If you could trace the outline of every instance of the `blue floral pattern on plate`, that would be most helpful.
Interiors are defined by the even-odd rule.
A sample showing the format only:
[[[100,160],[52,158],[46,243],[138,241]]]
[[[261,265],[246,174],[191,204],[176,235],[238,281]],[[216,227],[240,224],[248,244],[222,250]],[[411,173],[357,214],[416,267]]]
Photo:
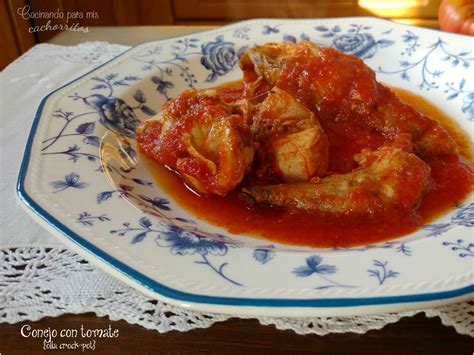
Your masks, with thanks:
[[[457,226],[474,227],[474,202],[465,205],[460,203],[456,208],[455,213],[451,215],[450,220],[444,223],[436,223],[427,225],[422,228],[430,233],[427,234],[428,237],[437,236],[442,234]]]
[[[197,231],[195,227],[185,229],[174,224],[162,224],[154,228],[152,222],[146,217],[140,218],[138,227],[133,227],[127,222],[123,223],[123,228],[118,230],[111,230],[110,233],[122,236],[130,232],[135,235],[131,240],[132,244],[141,242],[150,234],[154,234],[156,244],[161,247],[168,247],[172,255],[180,255],[180,256],[197,254],[202,258],[194,262],[197,264],[206,265],[218,275],[227,281],[237,286],[243,286],[238,282],[233,280],[224,274],[224,268],[229,263],[225,262],[217,267],[213,265],[209,259],[209,255],[220,256],[226,256],[229,247],[235,247],[235,243],[227,241],[225,236],[219,235],[212,236],[216,239],[209,238],[209,234],[204,236],[202,232]],[[160,209],[168,209],[167,206]],[[167,202],[166,200],[161,202]]]
[[[106,261],[127,275],[126,279],[138,287],[143,284],[157,295],[166,294],[168,298],[203,304],[221,305],[223,311],[238,312],[243,305],[286,305],[268,313],[274,315],[293,315],[291,309],[297,309],[301,299],[309,300],[305,315],[325,314],[321,305],[328,299],[336,306],[360,305],[359,299],[375,300],[371,304],[379,304],[381,297],[414,297],[428,291],[434,294],[441,290],[464,289],[472,280],[468,263],[473,255],[472,230],[473,224],[472,198],[455,207],[452,212],[410,236],[377,244],[347,248],[317,249],[265,243],[258,239],[229,233],[196,218],[167,197],[166,191],[156,185],[134,142],[134,131],[140,121],[157,113],[161,105],[184,90],[193,87],[207,87],[240,78],[237,59],[244,48],[265,42],[310,40],[360,57],[376,71],[380,80],[412,90],[419,90],[430,99],[437,102],[468,131],[472,128],[474,113],[474,82],[468,74],[473,58],[465,50],[467,38],[399,25],[378,19],[354,18],[335,20],[259,20],[246,22],[212,31],[141,45],[56,92],[42,103],[31,137],[20,176],[20,197],[46,219],[52,220],[79,245],[91,254],[107,253]],[[447,262],[435,264],[431,255],[438,255]],[[431,266],[426,272],[418,267],[420,262]],[[423,291],[416,287],[419,282],[425,285]],[[440,283],[437,274],[442,275],[445,281]]]
[[[275,256],[275,252],[272,250],[268,248],[258,248],[253,251],[253,256],[259,263],[264,264],[265,264],[272,260]]]
[[[314,288],[316,289],[326,289],[336,287],[350,288],[355,286],[346,285],[336,282],[327,275],[335,274],[337,270],[335,265],[322,264],[323,258],[319,255],[313,255],[306,258],[306,265],[300,266],[294,269],[293,272],[296,276],[301,277],[307,277],[312,275],[316,275],[325,281],[323,285],[319,285]]]
[[[352,54],[361,58],[364,59],[372,58],[376,53],[378,48],[384,48],[393,45],[396,41],[385,38],[376,40],[373,35],[368,31],[373,28],[370,26],[364,25],[350,24],[346,32],[342,32],[341,26],[337,25],[331,28],[326,26],[315,26],[314,29],[322,34],[322,37],[332,39],[332,46],[341,51],[348,54]]]
[[[80,176],[76,173],[74,172],[69,173],[71,174],[65,175],[64,180],[58,180],[51,182],[51,185],[55,190],[52,192],[55,193],[62,191],[63,191],[69,188],[79,189],[83,189],[87,187],[88,185],[87,183],[79,181],[80,180]]]
[[[234,43],[229,41],[224,41],[224,36],[221,35],[216,37],[215,41],[212,41],[202,44],[202,52],[201,63],[205,68],[210,70],[211,74],[206,78],[205,82],[214,82],[218,76],[223,76],[233,69],[239,59],[240,54],[244,48],[236,49]]]
[[[368,272],[370,276],[375,277],[377,278],[379,285],[383,285],[388,278],[395,278],[399,276],[399,272],[398,272],[388,269],[388,263],[387,261],[383,262],[379,260],[375,260],[373,261],[374,269],[369,269]]]

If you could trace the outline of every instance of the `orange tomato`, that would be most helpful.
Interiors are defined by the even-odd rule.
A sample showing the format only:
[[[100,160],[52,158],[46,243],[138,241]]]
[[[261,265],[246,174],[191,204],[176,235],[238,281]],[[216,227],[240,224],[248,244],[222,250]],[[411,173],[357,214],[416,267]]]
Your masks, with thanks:
[[[438,11],[438,16],[441,29],[445,31],[469,35],[474,36],[474,0],[443,0]]]

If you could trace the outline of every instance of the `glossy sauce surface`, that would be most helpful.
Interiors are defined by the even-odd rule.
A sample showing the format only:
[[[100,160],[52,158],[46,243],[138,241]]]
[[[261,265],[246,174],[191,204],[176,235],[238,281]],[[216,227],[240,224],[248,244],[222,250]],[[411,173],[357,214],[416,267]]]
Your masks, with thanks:
[[[468,136],[450,119],[439,110],[421,97],[401,89],[393,89],[401,99],[423,113],[441,122],[456,140],[460,148],[461,156],[442,156],[426,159],[431,168],[432,179],[429,190],[416,210],[410,213],[394,213],[380,221],[355,219],[335,220],[312,214],[295,214],[263,207],[249,207],[239,198],[240,186],[225,197],[209,196],[200,196],[188,189],[178,175],[146,157],[141,156],[152,172],[158,185],[166,192],[167,196],[192,213],[197,218],[224,228],[232,233],[249,235],[287,244],[302,245],[318,247],[337,247],[367,244],[395,238],[413,232],[437,216],[448,211],[457,203],[461,202],[472,190],[474,179],[474,170],[472,162],[472,147]],[[356,167],[352,157],[363,148],[368,147],[375,149],[386,142],[378,132],[346,121],[341,123],[321,123],[330,141],[330,172],[346,173]],[[241,89],[235,83],[223,89],[231,102],[241,95]]]

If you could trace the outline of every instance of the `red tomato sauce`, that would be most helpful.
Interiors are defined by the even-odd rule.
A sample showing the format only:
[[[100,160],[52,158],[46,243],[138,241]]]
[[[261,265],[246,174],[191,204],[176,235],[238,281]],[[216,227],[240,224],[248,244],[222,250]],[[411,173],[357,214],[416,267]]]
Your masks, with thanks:
[[[221,227],[232,233],[248,235],[288,244],[318,247],[343,247],[368,244],[396,238],[415,231],[441,214],[448,212],[457,203],[462,202],[471,191],[474,184],[474,169],[470,139],[456,124],[439,110],[421,97],[401,89],[393,89],[401,99],[423,113],[440,121],[456,140],[460,148],[461,156],[440,156],[425,160],[431,167],[432,182],[429,189],[417,209],[408,213],[393,213],[382,220],[349,219],[342,221],[319,215],[290,213],[258,206],[248,206],[239,198],[240,186],[225,197],[211,196],[200,196],[187,188],[178,175],[159,164],[143,156],[154,175],[157,183],[171,199],[192,213],[197,218]],[[330,145],[330,172],[345,173],[356,167],[352,157],[363,148],[368,147],[375,149],[386,142],[379,133],[348,121],[334,123],[322,121],[322,125],[329,139]],[[230,101],[240,96],[242,92],[234,83],[224,90]]]

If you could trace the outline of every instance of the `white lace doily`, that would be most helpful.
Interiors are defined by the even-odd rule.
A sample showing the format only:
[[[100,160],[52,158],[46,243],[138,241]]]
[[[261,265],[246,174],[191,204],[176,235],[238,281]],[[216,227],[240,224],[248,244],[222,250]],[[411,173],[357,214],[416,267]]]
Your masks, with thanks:
[[[210,327],[213,323],[227,320],[232,316],[194,312],[173,306],[151,299],[101,271],[68,249],[38,226],[20,209],[15,200],[15,184],[21,156],[34,113],[40,101],[48,92],[120,53],[128,47],[98,42],[89,42],[73,47],[67,47],[45,44],[37,45],[1,72],[1,193],[0,276],[0,322],[14,323],[27,320],[34,321],[46,316],[57,316],[67,313],[80,313],[93,312],[100,316],[107,316],[112,320],[122,320],[161,332],[173,330],[185,331],[193,329]],[[365,316],[294,319],[290,318],[258,318],[262,325],[272,324],[279,329],[290,329],[299,334],[315,333],[320,335],[349,332],[364,333],[373,329],[379,329],[402,318],[424,312],[427,317],[439,317],[443,324],[454,327],[458,333],[474,336],[474,301],[433,309]]]

